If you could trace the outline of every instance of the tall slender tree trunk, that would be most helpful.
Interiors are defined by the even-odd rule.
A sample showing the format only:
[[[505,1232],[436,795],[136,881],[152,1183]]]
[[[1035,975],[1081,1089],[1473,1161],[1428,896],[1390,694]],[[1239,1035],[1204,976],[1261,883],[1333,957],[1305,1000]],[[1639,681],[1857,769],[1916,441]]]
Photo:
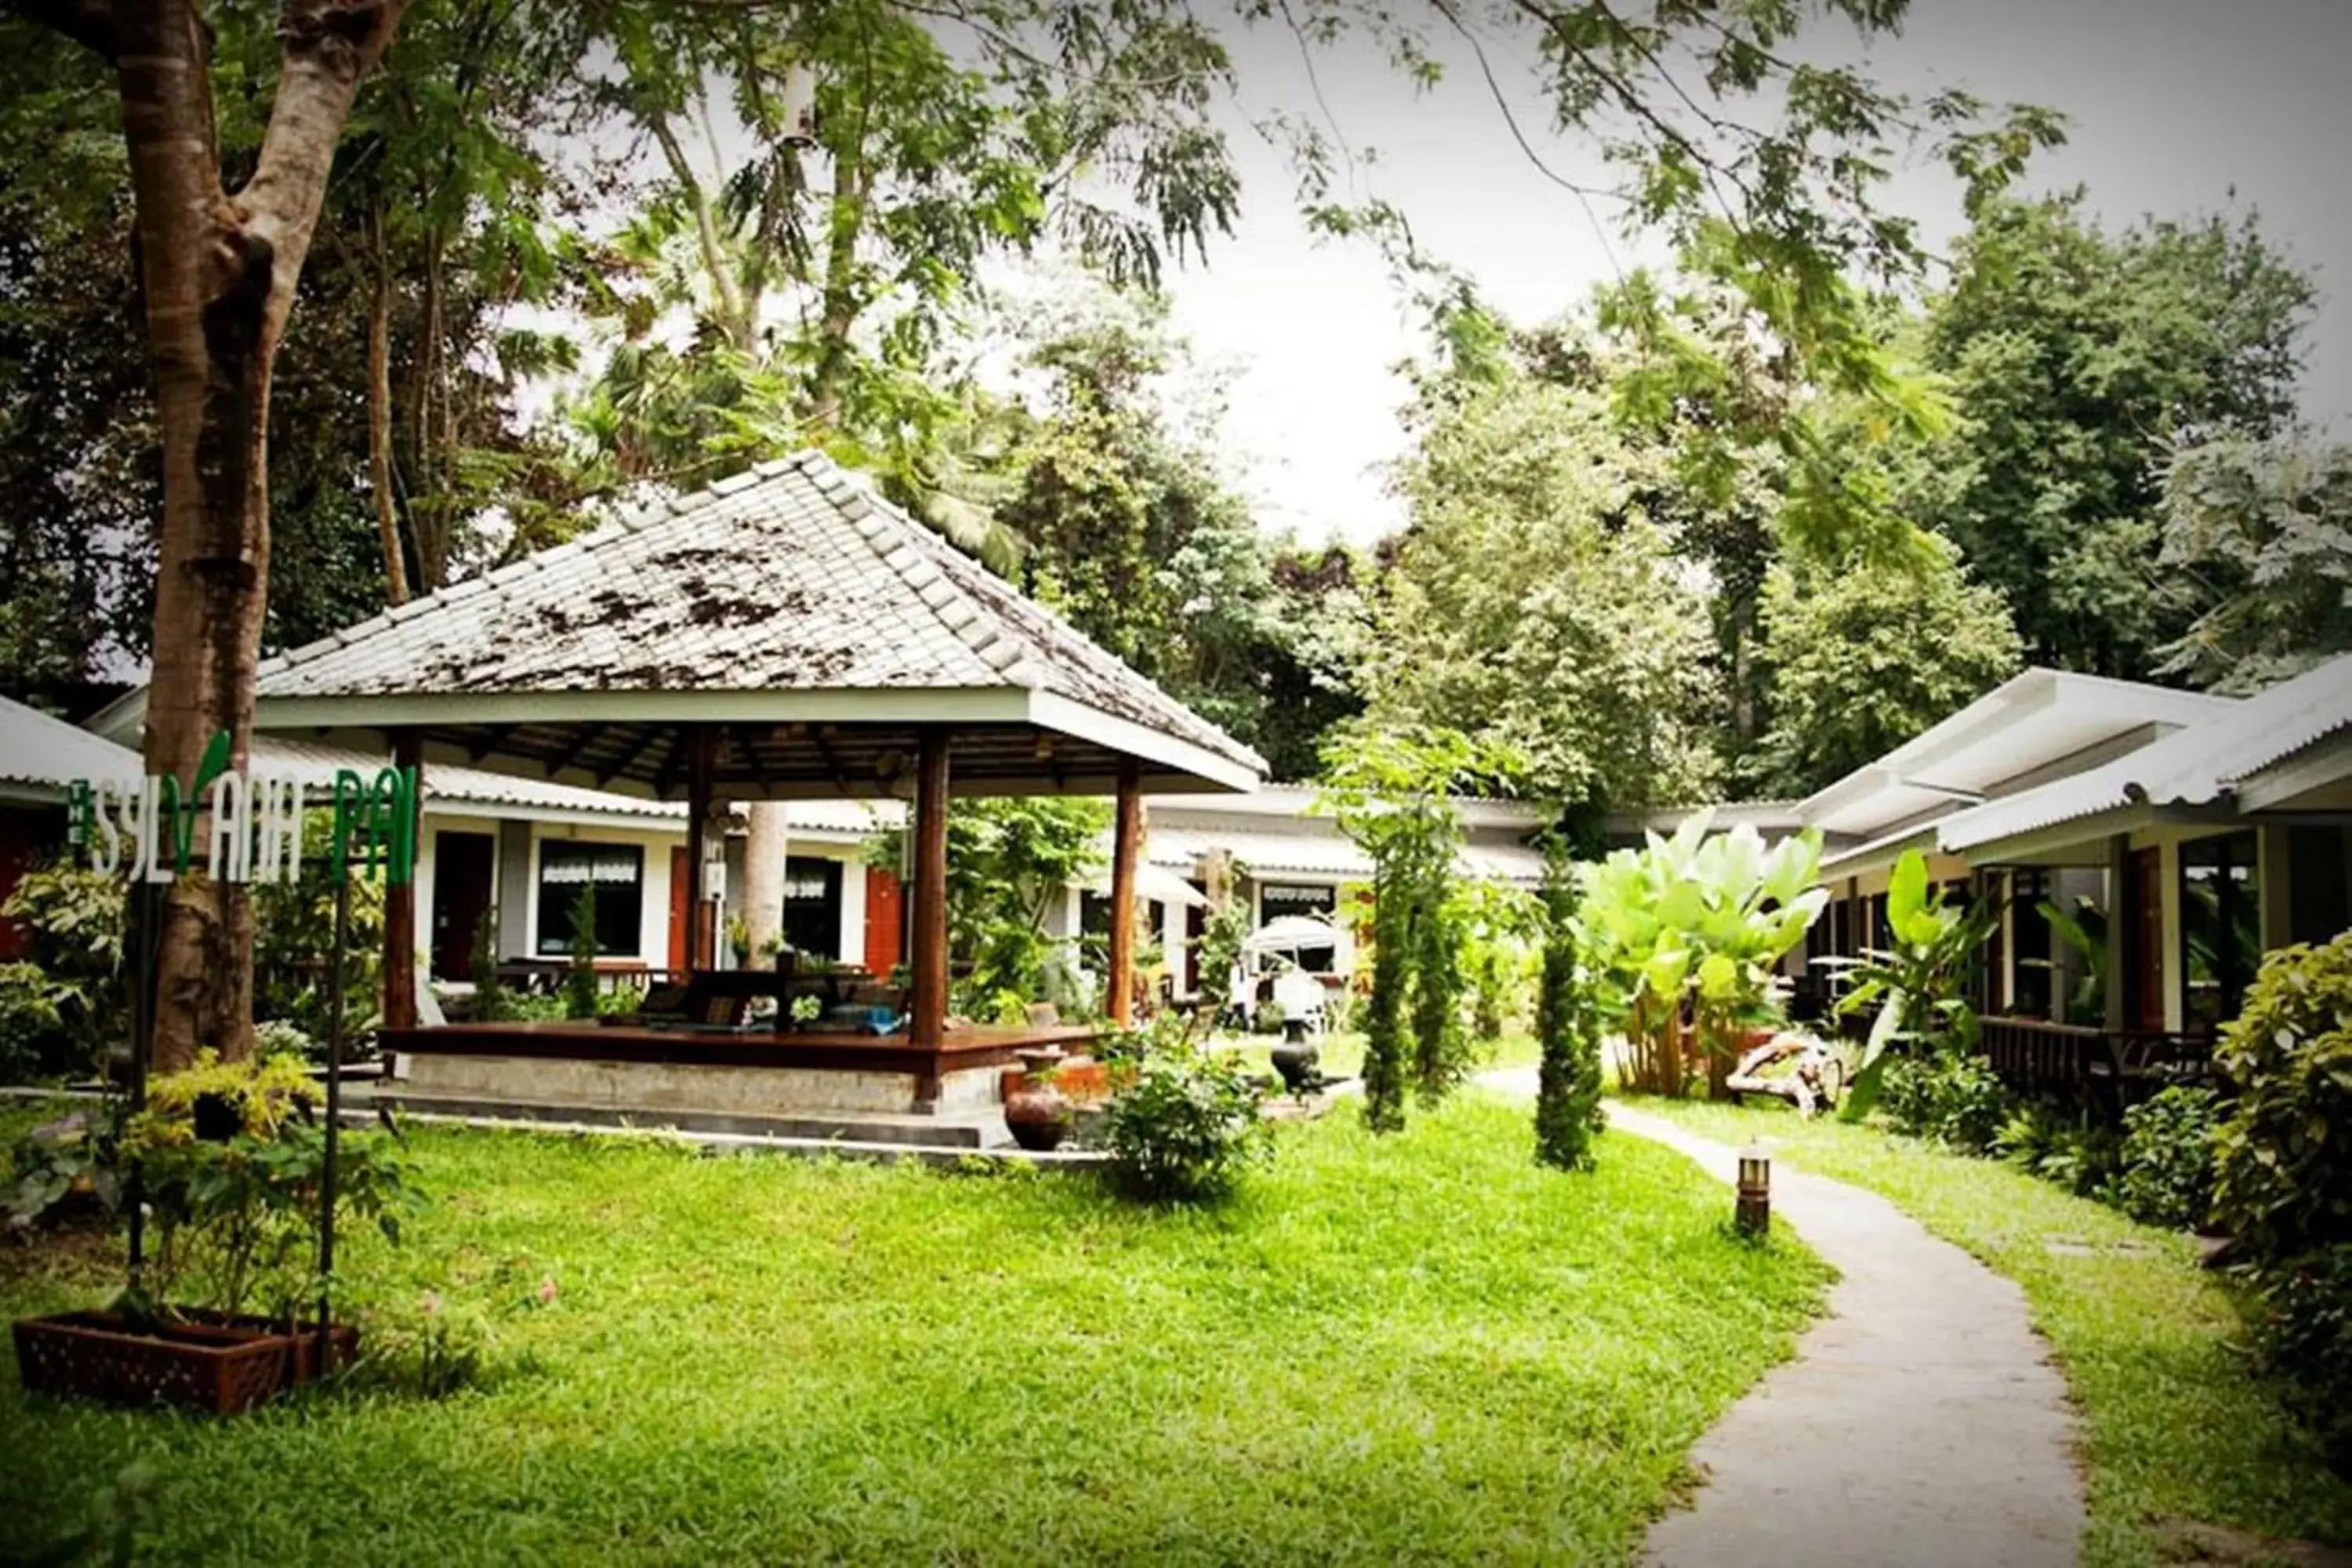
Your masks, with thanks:
[[[319,214],[332,158],[361,80],[390,39],[405,0],[287,0],[280,14],[282,70],[254,176],[235,195],[223,189],[210,89],[210,35],[193,0],[38,0],[20,7],[101,54],[116,67],[135,207],[140,268],[163,442],[163,507],[144,752],[150,772],[176,775],[185,786],[215,731],[229,731],[235,766],[246,763],[270,564],[267,423],[271,371]],[[252,914],[242,887],[188,878],[168,890],[158,955],[155,1062],[166,1068],[184,1064],[203,1046],[239,1055],[251,1046]]]
[[[371,480],[385,569],[387,602],[396,605],[408,602],[410,590],[394,485],[393,426],[394,417],[391,376],[391,314],[394,289],[380,205],[371,245],[373,270],[367,346],[369,383],[369,445]]]

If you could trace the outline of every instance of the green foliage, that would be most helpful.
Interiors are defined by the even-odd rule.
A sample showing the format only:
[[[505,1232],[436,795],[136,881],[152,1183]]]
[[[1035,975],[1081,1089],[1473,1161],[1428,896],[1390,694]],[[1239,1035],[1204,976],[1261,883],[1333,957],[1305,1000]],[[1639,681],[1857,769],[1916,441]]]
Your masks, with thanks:
[[[1881,1103],[1892,1126],[1900,1132],[1933,1141],[1964,1153],[1980,1154],[1991,1152],[2012,1111],[2009,1092],[1985,1059],[1949,1052],[1916,1058],[1892,1059],[1885,1069]]]
[[[129,994],[122,974],[127,909],[125,885],[118,879],[60,863],[26,872],[0,910],[0,916],[20,926],[29,943],[29,961],[0,964],[0,1081],[101,1072],[106,1051],[127,1038]]]
[[[1180,1039],[1146,1054],[1136,1067],[1134,1080],[1113,1096],[1106,1110],[1102,1140],[1112,1159],[1113,1182],[1126,1194],[1146,1202],[1213,1203],[1230,1196],[1252,1167],[1272,1158],[1271,1132],[1260,1113],[1261,1094],[1234,1053],[1203,1049]]]
[[[2162,569],[2162,443],[2225,428],[2266,437],[2293,416],[2303,331],[2315,301],[2314,284],[2247,219],[2145,224],[2117,236],[2101,232],[2079,193],[2050,200],[1987,205],[1958,247],[1951,289],[1930,306],[1926,346],[1928,366],[1947,375],[1960,422],[1923,470],[1909,501],[1919,521],[1948,535],[2007,601],[2032,663],[2145,679],[2204,608],[2187,573]]]
[[[325,1153],[324,1131],[313,1115],[323,1097],[297,1058],[226,1063],[205,1049],[190,1068],[151,1083],[147,1107],[129,1119],[120,1149],[140,1170],[152,1248],[142,1289],[145,1301],[163,1312],[183,1305],[283,1316],[297,1311],[315,1289]],[[388,1240],[398,1240],[401,1219],[422,1204],[407,1165],[383,1135],[348,1133],[339,1140],[336,1192],[337,1224],[369,1220]]]
[[[1371,721],[1381,728],[1460,726],[1476,742],[1523,756],[1526,784],[1553,797],[1628,808],[1702,799],[1715,782],[1707,607],[1673,555],[1669,533],[1639,507],[1639,494],[1665,481],[1663,465],[1625,443],[1601,398],[1515,375],[1496,385],[1435,388],[1415,417],[1420,441],[1399,475],[1412,517],[1378,607],[1363,683]]]
[[[1993,1151],[2008,1163],[2078,1197],[2097,1197],[2108,1192],[2123,1173],[2123,1142],[2119,1131],[2083,1112],[2064,1110],[2045,1103],[2026,1103],[2012,1110],[1993,1140]]]
[[[2171,1085],[2126,1111],[2120,1173],[2102,1197],[2142,1223],[2171,1229],[2202,1228],[2210,1215],[2215,1182],[2216,1093],[2202,1086]]]
[[[1891,873],[1885,920],[1895,945],[1889,950],[1865,950],[1864,962],[1850,972],[1852,985],[1839,1005],[1842,1014],[1852,1015],[1877,1005],[1864,1053],[1841,1113],[1849,1121],[1862,1121],[1874,1106],[1889,1050],[1900,1045],[1915,1055],[1973,1057],[1978,1038],[1978,1016],[1966,999],[1973,964],[1999,921],[1999,909],[1988,899],[1963,907],[1948,905],[1928,883],[1925,856],[1913,848],[1905,852]]]
[[[305,815],[304,854],[297,879],[283,883],[256,883],[249,890],[255,922],[255,1008],[257,1021],[284,1020],[313,1041],[325,1042],[331,1032],[329,985],[333,962],[334,911],[338,879],[329,851],[333,813],[315,810]],[[383,890],[378,879],[349,878],[349,941],[342,955],[347,1048],[374,1027],[373,1009],[379,994],[383,938]]]
[[[2352,932],[2320,946],[2297,945],[2276,951],[2266,959],[2238,1017],[2222,1028],[2215,1063],[2238,1097],[2217,1131],[2214,1219],[2221,1227],[2243,1239],[2257,1261],[2280,1264],[2319,1249],[2352,1243],[2352,1159],[2343,1142],[2352,1127]]]
[[[2226,437],[2177,450],[2164,471],[2162,569],[2214,584],[2220,592],[2177,641],[2168,646],[2158,673],[2182,676],[2195,685],[2230,695],[2248,695],[2352,649],[2352,444]]]
[[[1604,1016],[1622,1026],[1630,1050],[1628,1088],[1676,1097],[1685,1090],[1690,1062],[1684,1025],[1686,1015],[1696,1025],[1699,1047],[1725,1069],[1737,1055],[1731,1032],[1768,1001],[1772,976],[1780,958],[1801,942],[1829,898],[1818,883],[1821,837],[1809,830],[1768,847],[1753,827],[1743,823],[1727,833],[1711,833],[1712,812],[1696,812],[1668,838],[1648,832],[1643,849],[1619,849],[1592,868],[1584,893],[1585,961],[1592,969]]]
[[[1459,931],[1448,910],[1463,833],[1453,793],[1510,780],[1518,765],[1515,754],[1452,730],[1415,727],[1390,730],[1356,725],[1334,734],[1325,752],[1325,788],[1316,809],[1329,814],[1374,866],[1372,883],[1372,986],[1367,1013],[1366,1116],[1376,1131],[1394,1131],[1403,1126],[1403,1091],[1409,1070],[1426,1102],[1441,1100],[1468,1070],[1468,1047],[1462,1032]]]
[[[1763,659],[1771,673],[1771,722],[1757,761],[1761,788],[1777,795],[1801,797],[1906,742],[2020,669],[2021,647],[2000,594],[1969,579],[1949,543],[1924,535],[1907,557],[1886,563],[1853,554],[1827,568],[1775,569],[1763,589]]]
[[[595,883],[592,878],[583,881],[568,910],[571,935],[564,994],[565,1017],[573,1020],[593,1020],[600,1011],[600,992],[594,961],[597,950],[595,938],[596,910]]]
[[[2336,1243],[2260,1273],[2256,1279],[2262,1312],[2258,1343],[2266,1369],[2287,1386],[2291,1406],[2315,1431],[2337,1471],[2352,1476],[2352,1243]]]
[[[1541,931],[1540,968],[1535,1025],[1540,1057],[1535,1126],[1538,1162],[1563,1171],[1586,1171],[1594,1165],[1592,1144],[1607,1122],[1602,1102],[1601,1046],[1597,1008],[1581,952],[1585,938],[1579,918],[1580,877],[1564,844],[1556,838],[1548,849],[1545,879],[1540,894]]]

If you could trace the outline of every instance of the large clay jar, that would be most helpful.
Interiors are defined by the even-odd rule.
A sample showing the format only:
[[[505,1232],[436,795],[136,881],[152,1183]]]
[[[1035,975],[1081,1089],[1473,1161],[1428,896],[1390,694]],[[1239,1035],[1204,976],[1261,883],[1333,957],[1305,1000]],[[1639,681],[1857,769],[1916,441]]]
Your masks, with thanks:
[[[1033,1152],[1049,1152],[1058,1147],[1070,1131],[1073,1119],[1071,1101],[1047,1075],[1063,1055],[1058,1049],[1019,1051],[1024,1070],[1018,1084],[1006,1093],[1003,1111],[1008,1129],[1021,1148]]]

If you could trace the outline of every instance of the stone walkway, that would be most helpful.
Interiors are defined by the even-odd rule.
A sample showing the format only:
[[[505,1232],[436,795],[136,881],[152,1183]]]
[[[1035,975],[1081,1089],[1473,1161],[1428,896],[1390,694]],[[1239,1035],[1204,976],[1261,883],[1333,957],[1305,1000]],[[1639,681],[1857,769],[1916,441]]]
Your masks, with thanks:
[[[1828,1296],[1829,1313],[1801,1339],[1796,1359],[1774,1370],[1700,1439],[1691,1458],[1706,1479],[1689,1507],[1659,1521],[1648,1535],[1645,1562],[1665,1567],[1732,1564],[1788,1568],[1899,1563],[1934,1568],[2039,1568],[2074,1563],[2086,1513],[2064,1384],[2030,1325],[2022,1291],[1873,1194],[1783,1167],[1773,1172],[1774,1222],[1790,1226],[1843,1276]],[[1728,1184],[1737,1152],[1653,1116],[1612,1104],[1612,1127],[1674,1147]],[[1496,1087],[1532,1096],[1533,1072],[1490,1075]]]

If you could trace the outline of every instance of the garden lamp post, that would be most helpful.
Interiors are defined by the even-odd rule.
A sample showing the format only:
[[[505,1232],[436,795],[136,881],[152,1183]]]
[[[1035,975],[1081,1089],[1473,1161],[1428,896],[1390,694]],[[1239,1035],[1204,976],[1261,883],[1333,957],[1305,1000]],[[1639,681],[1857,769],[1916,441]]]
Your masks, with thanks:
[[[1759,1142],[1752,1141],[1740,1152],[1738,1161],[1736,1228],[1743,1236],[1759,1238],[1769,1233],[1770,1222],[1770,1156]]]

